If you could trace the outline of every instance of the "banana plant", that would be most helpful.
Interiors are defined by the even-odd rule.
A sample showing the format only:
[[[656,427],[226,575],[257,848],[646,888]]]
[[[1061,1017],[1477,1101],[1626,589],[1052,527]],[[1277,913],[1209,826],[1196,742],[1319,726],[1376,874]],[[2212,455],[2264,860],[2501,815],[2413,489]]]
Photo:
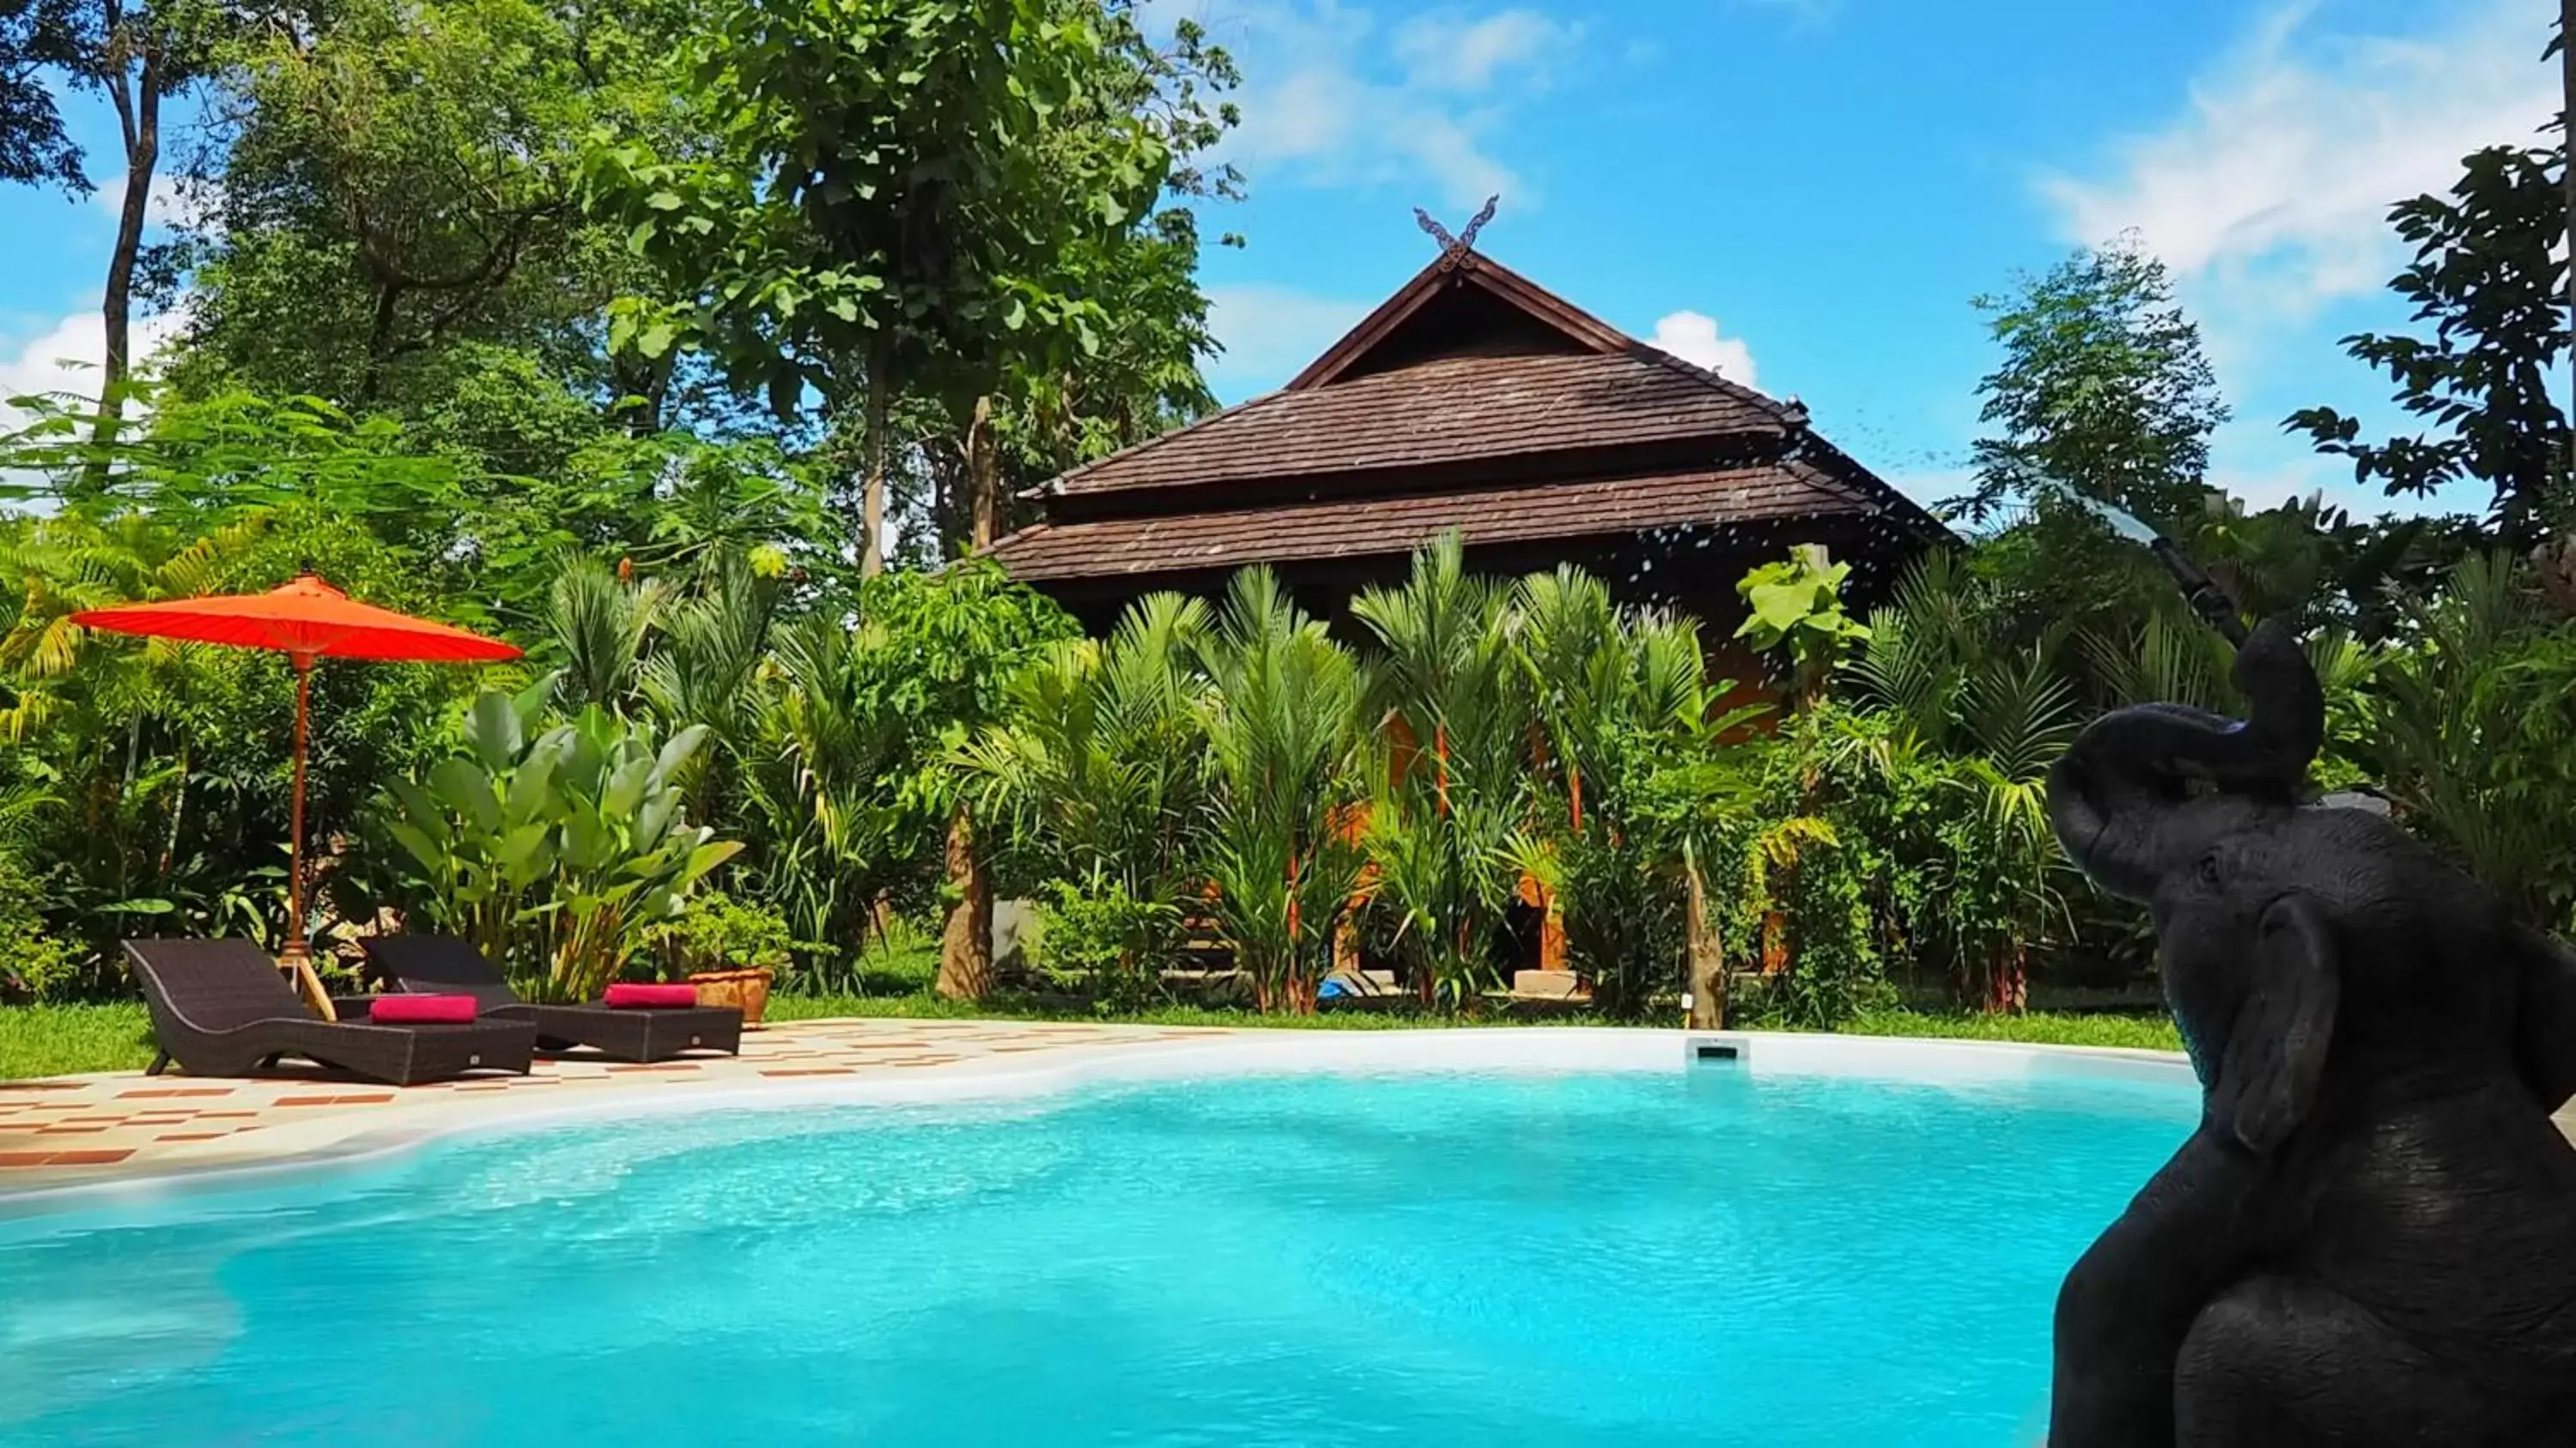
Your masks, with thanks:
[[[708,735],[703,725],[684,729],[656,748],[648,732],[594,706],[532,738],[551,680],[517,697],[489,693],[476,701],[465,728],[466,751],[434,763],[419,781],[395,780],[379,804],[381,829],[402,850],[414,888],[412,914],[431,926],[463,936],[523,980],[541,999],[587,999],[611,980],[654,930],[678,916],[696,883],[742,848],[687,820],[682,806],[688,771]]]

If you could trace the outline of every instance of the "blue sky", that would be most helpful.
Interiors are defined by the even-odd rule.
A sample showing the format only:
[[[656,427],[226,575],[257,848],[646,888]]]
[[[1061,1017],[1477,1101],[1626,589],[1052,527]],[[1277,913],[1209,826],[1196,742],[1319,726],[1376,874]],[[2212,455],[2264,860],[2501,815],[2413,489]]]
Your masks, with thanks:
[[[2130,227],[2175,268],[2238,417],[2219,438],[2213,480],[2261,504],[2317,488],[2367,513],[2389,506],[2277,427],[2292,408],[2327,401],[2386,421],[2385,385],[2340,355],[2340,335],[2403,323],[2382,285],[2404,259],[2383,224],[2389,201],[2448,184],[2468,149],[2528,139],[2556,106],[2556,72],[2538,59],[2549,16],[2536,0],[2324,0],[2291,6],[2199,0],[1543,0],[1517,5],[1404,0],[1150,0],[1160,16],[1197,15],[1246,69],[1245,126],[1230,145],[1253,194],[1209,219],[1251,244],[1211,254],[1205,273],[1228,350],[1211,375],[1229,402],[1279,384],[1432,255],[1410,212],[1417,203],[1459,226],[1489,192],[1503,196],[1483,248],[1610,322],[1811,407],[1826,434],[1927,501],[1954,491],[1992,351],[1968,299]],[[111,187],[87,202],[20,187],[0,192],[0,387],[58,384],[57,356],[96,356],[95,296],[112,230]],[[77,113],[102,178],[113,163],[112,120],[94,105]]]

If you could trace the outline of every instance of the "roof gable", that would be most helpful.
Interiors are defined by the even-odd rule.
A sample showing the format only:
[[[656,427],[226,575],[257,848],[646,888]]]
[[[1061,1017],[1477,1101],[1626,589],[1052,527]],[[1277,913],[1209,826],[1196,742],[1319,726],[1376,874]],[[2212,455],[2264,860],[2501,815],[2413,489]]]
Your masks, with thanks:
[[[1453,245],[1287,384],[1290,393],[1326,387],[1345,380],[1447,356],[1474,354],[1528,355],[1620,353],[1636,347],[1634,340],[1500,264],[1468,248]]]

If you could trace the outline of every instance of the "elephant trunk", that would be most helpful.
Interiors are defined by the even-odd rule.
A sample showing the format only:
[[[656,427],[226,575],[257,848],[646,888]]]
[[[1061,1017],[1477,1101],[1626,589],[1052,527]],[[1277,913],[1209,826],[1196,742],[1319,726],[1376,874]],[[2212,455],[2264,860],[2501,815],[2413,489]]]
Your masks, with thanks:
[[[2254,629],[2237,653],[2232,676],[2252,705],[2244,722],[2177,704],[2151,703],[2122,708],[2093,721],[2051,771],[2048,798],[2052,827],[2069,856],[2105,890],[2129,899],[2145,899],[2159,877],[2204,843],[2186,832],[2175,806],[2190,795],[2195,779],[2223,792],[2292,801],[2323,740],[2323,697],[2316,675],[2284,622],[2273,618]]]

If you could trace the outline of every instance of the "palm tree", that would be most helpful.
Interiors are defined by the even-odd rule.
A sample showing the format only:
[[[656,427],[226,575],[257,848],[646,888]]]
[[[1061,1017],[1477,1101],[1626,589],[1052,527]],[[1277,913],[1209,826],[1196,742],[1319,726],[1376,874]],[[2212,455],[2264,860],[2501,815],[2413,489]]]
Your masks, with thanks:
[[[2018,1011],[2026,1006],[2029,953],[2066,906],[2053,881],[2061,867],[2046,815],[2046,771],[2071,743],[2081,723],[2076,690],[2055,665],[2065,630],[2053,627],[2026,648],[2009,647],[1989,625],[1991,602],[1947,553],[1933,553],[1901,580],[1891,603],[1873,614],[1864,651],[1851,667],[1862,698],[1888,714],[1895,729],[1870,743],[1871,761],[1885,780],[1921,776],[1956,807],[1938,811],[1924,848],[1938,908],[1925,911],[1916,934],[1944,943],[1962,991],[1992,1011]],[[2196,640],[2151,626],[2140,653],[2094,647],[2106,665],[2156,674],[2179,687],[2198,684],[2209,661]]]
[[[2404,600],[2410,646],[2392,651],[2374,671],[2369,754],[2410,825],[2456,855],[2467,868],[2537,922],[2561,928],[2576,900],[2576,743],[2576,722],[2566,701],[2576,693],[2576,624],[2546,621],[2513,557],[2499,553],[2462,559],[2437,596]]]
[[[559,700],[569,713],[593,705],[616,711],[628,705],[636,685],[647,639],[668,599],[667,589],[656,579],[637,585],[588,554],[568,553],[563,556],[549,592],[543,623],[559,672],[557,686]]]
[[[865,933],[876,892],[912,846],[904,827],[913,819],[885,787],[908,764],[906,730],[883,710],[867,669],[863,642],[844,617],[827,609],[775,630],[743,782],[748,803],[763,823],[764,847],[751,862],[762,893],[784,912],[799,939],[816,942],[856,941]]]
[[[1318,983],[1331,967],[1333,934],[1359,887],[1365,853],[1352,826],[1365,750],[1361,708],[1364,675],[1352,655],[1291,603],[1267,569],[1253,567],[1234,576],[1216,632],[1203,643],[1202,658],[1215,687],[1206,695],[1205,720],[1213,785],[1206,843],[1216,916],[1240,968],[1251,978],[1260,1009],[1312,1012]]]
[[[767,667],[776,599],[775,584],[759,575],[742,554],[703,559],[706,592],[656,608],[659,627],[637,672],[637,692],[670,736],[693,726],[703,726],[713,747],[699,752],[685,788],[692,817],[702,822],[730,816],[747,754],[757,736],[762,671]]]
[[[989,725],[962,746],[956,757],[979,815],[1004,826],[1012,846],[1043,878],[1094,902],[1132,902],[1117,918],[1155,924],[1130,928],[1118,952],[1121,974],[1135,976],[1160,968],[1166,923],[1177,922],[1197,865],[1197,836],[1204,823],[1207,745],[1202,717],[1208,685],[1200,660],[1211,627],[1204,602],[1165,592],[1141,599],[1128,610],[1107,642],[1070,638],[1054,645],[1012,680],[1005,722]]]
[[[1532,785],[1529,748],[1535,720],[1527,673],[1517,663],[1508,590],[1466,571],[1461,540],[1453,531],[1416,553],[1404,587],[1366,589],[1352,603],[1352,613],[1376,635],[1382,650],[1369,699],[1382,744],[1365,835],[1376,900],[1394,917],[1396,946],[1408,957],[1422,1000],[1465,1002],[1491,982],[1496,935],[1512,894],[1514,840],[1529,822]]]
[[[1690,832],[1667,825],[1641,795],[1669,795],[1680,779],[1673,771],[1710,756],[1733,731],[1765,711],[1759,706],[1718,711],[1695,627],[1685,619],[1618,608],[1599,579],[1566,566],[1522,581],[1516,595],[1518,658],[1527,676],[1546,747],[1540,773],[1554,785],[1542,812],[1551,827],[1522,838],[1515,860],[1558,900],[1572,962],[1592,981],[1595,1001],[1612,1014],[1633,1014],[1672,976],[1676,938],[1698,945],[1707,929],[1706,911],[1690,916]]]

